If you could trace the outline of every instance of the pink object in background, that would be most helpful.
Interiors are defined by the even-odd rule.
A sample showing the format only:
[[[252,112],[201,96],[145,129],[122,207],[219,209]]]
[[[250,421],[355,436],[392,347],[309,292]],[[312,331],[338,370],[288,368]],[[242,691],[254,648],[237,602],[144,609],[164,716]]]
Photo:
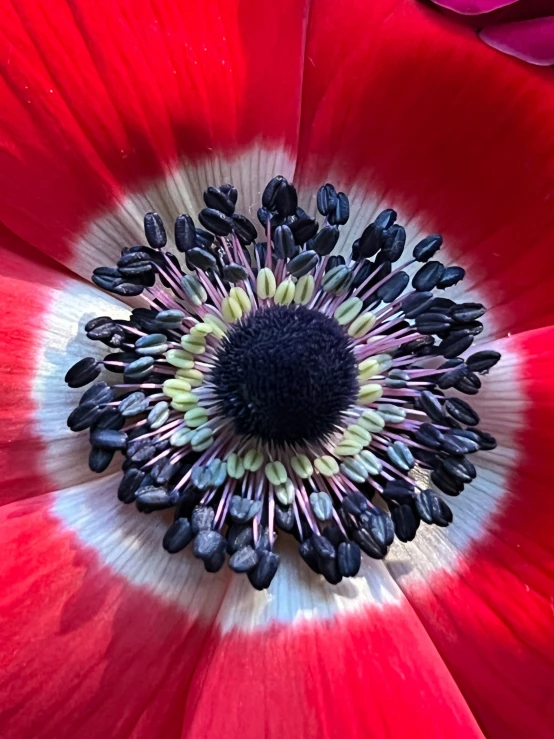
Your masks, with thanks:
[[[431,4],[443,11],[445,15],[477,30],[480,38],[488,45],[500,51],[535,65],[546,66],[554,64],[554,0],[432,0]]]

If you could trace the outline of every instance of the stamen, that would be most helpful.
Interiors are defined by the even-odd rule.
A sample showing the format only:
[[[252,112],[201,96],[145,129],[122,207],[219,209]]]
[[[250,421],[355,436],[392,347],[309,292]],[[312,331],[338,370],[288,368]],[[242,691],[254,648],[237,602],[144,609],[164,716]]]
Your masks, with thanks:
[[[87,337],[114,350],[100,362],[87,356],[67,371],[66,383],[76,389],[95,381],[103,370],[124,377],[111,386],[100,380],[85,392],[67,423],[74,432],[90,429],[90,469],[102,473],[119,450],[124,456],[118,499],[146,513],[173,506],[176,516],[161,543],[168,553],[175,554],[193,542],[193,553],[210,573],[222,568],[228,553],[230,569],[245,574],[256,589],[268,588],[280,562],[274,547],[279,531],[297,538],[300,555],[309,567],[334,584],[359,572],[362,551],[376,560],[385,557],[393,539],[412,541],[420,524],[448,526],[454,517],[446,502],[431,486],[448,495],[459,495],[477,473],[466,455],[496,448],[494,437],[477,428],[481,420],[469,403],[449,392],[476,395],[482,385],[478,375],[487,373],[500,359],[498,352],[483,350],[461,359],[481,330],[485,308],[477,303],[459,303],[433,293],[458,283],[466,272],[434,259],[442,244],[441,235],[429,235],[415,246],[412,257],[400,264],[407,237],[393,209],[382,210],[353,244],[349,259],[332,254],[350,214],[348,197],[328,183],[317,192],[317,209],[325,219],[322,225],[299,208],[296,189],[280,175],[266,185],[258,215],[267,240],[255,243],[258,231],[246,217],[235,212],[239,193],[230,184],[207,188],[197,229],[190,214],[176,218],[173,245],[184,255],[186,270],[167,246],[168,236],[158,213],[145,214],[145,245],[124,247],[116,267],[98,267],[92,275],[96,285],[119,296],[140,296],[145,306],[131,309],[128,321],[99,316],[85,324]],[[422,264],[411,280],[405,269],[416,262]]]

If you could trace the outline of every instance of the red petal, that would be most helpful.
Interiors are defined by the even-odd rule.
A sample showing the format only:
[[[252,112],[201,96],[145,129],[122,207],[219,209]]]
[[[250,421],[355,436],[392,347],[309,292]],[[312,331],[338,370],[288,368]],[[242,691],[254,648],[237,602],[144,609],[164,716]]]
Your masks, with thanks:
[[[1,507],[0,512],[2,603],[3,618],[0,633],[0,692],[2,696],[1,732],[4,737],[58,739],[107,736],[119,739],[134,737],[171,739],[180,735],[189,684],[205,641],[208,628],[192,621],[180,607],[151,595],[146,589],[132,585],[99,562],[94,550],[84,547],[49,514],[50,495]],[[218,592],[214,581],[212,595]],[[91,494],[99,492],[93,484]]]
[[[330,586],[314,581],[311,592],[311,610],[297,610],[295,624],[263,624],[266,611],[277,613],[289,594],[286,587],[267,595],[240,587],[226,588],[226,577],[203,575],[196,588],[187,575],[187,560],[178,554],[167,567],[162,556],[144,578],[144,586],[126,582],[126,573],[144,541],[127,538],[114,553],[112,567],[104,566],[98,556],[47,511],[52,504],[57,512],[73,498],[88,495],[97,502],[90,509],[103,516],[107,479],[82,490],[64,491],[62,498],[48,495],[3,507],[0,511],[1,572],[6,618],[0,636],[3,707],[2,734],[24,739],[36,736],[59,739],[81,736],[167,738],[221,736],[250,739],[297,736],[359,737],[410,736],[471,738],[482,736],[461,695],[421,625],[381,564],[376,564],[380,575],[369,581],[373,606],[359,604],[356,612],[319,620],[319,590]],[[158,576],[171,591],[182,589],[179,603],[153,596],[146,582]],[[220,625],[204,626],[188,612],[198,602],[208,618],[217,616]],[[341,590],[345,608],[351,608],[357,592],[354,584]]]
[[[318,0],[310,17],[306,62],[298,178],[307,192],[329,179],[355,198],[358,211],[344,231],[353,241],[379,207],[396,207],[415,233],[443,232],[449,257],[468,268],[468,286],[477,291],[493,311],[497,335],[553,323],[554,253],[550,246],[554,225],[552,198],[554,182],[554,90],[550,74],[514,63],[486,48],[469,30],[461,28],[415,2],[351,2],[348,14],[330,0]]]
[[[548,66],[554,64],[554,16],[524,21],[487,26],[479,34],[481,39],[490,46],[498,50],[516,57],[521,60],[542,66]]]
[[[472,524],[482,513],[482,508],[490,505],[487,494],[497,495],[496,504],[486,520],[484,535],[464,551],[458,551],[454,572],[429,572],[428,565],[438,561],[455,546],[461,521],[457,514],[445,540],[446,548],[436,545],[430,555],[420,540],[419,555],[411,553],[410,560],[415,568],[422,567],[423,579],[399,573],[397,579],[442,655],[488,737],[522,739],[529,736],[550,739],[554,722],[554,707],[550,698],[554,675],[554,643],[552,639],[554,576],[554,543],[552,537],[554,518],[551,459],[554,440],[554,327],[522,334],[499,343],[497,348],[518,358],[519,372],[510,385],[504,385],[505,407],[497,407],[497,424],[510,433],[510,409],[517,400],[523,405],[522,423],[514,438],[514,448],[496,450],[485,455],[490,471],[501,465],[504,455],[516,460],[500,497],[477,478],[484,497],[465,500],[466,491],[454,502]]]
[[[36,336],[40,333],[45,315],[54,292],[63,279],[61,274],[55,272],[38,253],[39,259],[32,261],[21,254],[32,254],[33,250],[0,225],[0,257],[2,261],[2,274],[0,278],[0,286],[3,299],[3,306],[0,312],[0,334],[3,339],[4,351],[0,353],[0,370],[3,386],[3,398],[0,410],[0,497],[1,503],[28,496],[35,495],[48,489],[48,480],[41,475],[40,454],[43,449],[42,440],[32,426],[35,407],[33,400],[33,384],[35,373]]]
[[[214,632],[206,645],[206,652],[188,698],[188,706],[195,709],[186,715],[182,738],[197,739],[218,735],[246,739],[289,737],[348,737],[354,739],[401,737],[482,737],[481,733],[460,697],[456,687],[429,643],[427,635],[403,603],[400,607],[372,608],[353,616],[337,618],[329,623],[307,623],[294,627],[275,626],[262,632],[249,635],[236,631],[218,638]]]
[[[190,166],[202,159],[214,159],[214,151],[227,160],[252,145],[258,153],[274,146],[296,150],[306,3],[284,0],[276,13],[271,5],[253,0],[232,0],[223,4],[193,0],[184,4],[157,0],[117,0],[106,2],[52,0],[47,9],[39,5],[16,1],[3,9],[0,43],[5,50],[0,63],[0,187],[3,194],[0,218],[20,235],[63,262],[71,261],[74,237],[86,228],[90,219],[121,201],[126,193],[162,176],[177,162]],[[212,176],[219,169],[210,161]]]
[[[507,6],[513,4],[519,0],[431,0],[434,4],[461,14],[474,15],[490,12]]]

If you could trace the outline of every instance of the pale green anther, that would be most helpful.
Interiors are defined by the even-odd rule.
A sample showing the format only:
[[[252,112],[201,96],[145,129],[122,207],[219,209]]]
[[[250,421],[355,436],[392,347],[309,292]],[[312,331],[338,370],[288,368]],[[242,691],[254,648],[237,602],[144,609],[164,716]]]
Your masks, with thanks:
[[[224,318],[228,323],[232,323],[238,320],[242,317],[242,310],[238,301],[228,296],[222,300],[221,305],[221,311]]]
[[[142,356],[154,356],[162,354],[168,349],[167,338],[164,334],[152,334],[138,338],[135,344],[135,349],[136,353]]]
[[[213,333],[213,328],[209,324],[201,322],[201,323],[196,324],[190,328],[190,335],[193,336],[204,337],[212,333]]]
[[[265,474],[267,478],[272,485],[277,486],[285,483],[287,479],[286,469],[282,463],[278,461],[274,461],[266,464],[265,467]]]
[[[237,321],[243,316],[243,312],[239,302],[234,297],[226,296],[221,303],[221,311],[223,316],[228,323],[232,323]]]
[[[358,378],[360,382],[365,382],[380,373],[380,366],[378,361],[374,357],[370,357],[362,361],[358,366]]]
[[[220,318],[212,314],[208,314],[204,316],[204,322],[211,326],[213,330],[213,335],[218,339],[222,339],[225,335],[228,329],[227,324]]]
[[[185,422],[189,428],[196,428],[207,422],[208,418],[207,412],[204,408],[196,406],[198,407],[193,408],[186,412],[184,418]]]
[[[356,318],[348,328],[348,334],[353,338],[361,338],[369,332],[376,322],[376,318],[374,314],[370,312],[363,313]]]
[[[340,466],[340,472],[353,482],[358,483],[362,483],[368,478],[368,472],[365,466],[360,462],[352,458],[351,458],[344,461]]]
[[[266,267],[261,269],[258,273],[256,281],[256,287],[257,295],[262,299],[272,298],[275,294],[276,290],[276,279],[271,269]]]
[[[192,387],[199,387],[203,384],[204,374],[198,370],[194,369],[183,369],[181,370],[177,370],[176,377],[185,379]]]
[[[190,392],[182,392],[175,396],[172,400],[171,407],[179,411],[185,412],[196,406],[198,403],[198,397],[194,393]]]
[[[213,435],[204,441],[193,444],[191,439],[191,446],[194,451],[199,453],[207,449],[213,444],[214,440]]]
[[[308,274],[299,278],[295,287],[294,302],[301,305],[307,305],[312,299],[315,287],[315,281],[313,275]]]
[[[207,466],[210,472],[211,476],[211,485],[215,487],[219,487],[224,484],[227,476],[227,467],[226,462],[221,460],[216,457],[209,462]]]
[[[213,434],[211,428],[207,427],[202,427],[193,432],[190,442],[193,450],[198,452],[203,451],[211,446],[214,440]]]
[[[360,387],[358,395],[358,403],[362,405],[369,405],[380,399],[383,394],[383,387],[378,383],[369,383]]]
[[[295,293],[295,285],[291,279],[287,279],[282,282],[278,286],[275,293],[274,300],[275,304],[280,305],[290,305],[293,301]]]
[[[264,456],[262,452],[258,450],[254,449],[249,449],[244,455],[243,460],[245,469],[248,471],[255,472],[259,470],[262,465],[264,460]]]
[[[334,317],[340,325],[347,325],[356,318],[363,308],[363,301],[357,297],[351,297],[340,304],[336,309],[334,313]]]
[[[371,439],[371,434],[363,426],[356,424],[351,424],[346,430],[344,436],[348,438],[352,438],[362,444],[363,447],[370,443]]]
[[[310,478],[313,474],[313,466],[309,458],[305,455],[296,455],[291,458],[290,462],[293,469],[296,474],[302,479],[306,479]]]
[[[179,428],[171,435],[170,439],[170,443],[172,446],[179,447],[186,446],[191,440],[193,432],[192,430],[185,428]]]
[[[189,369],[194,367],[194,363],[191,353],[176,349],[171,349],[165,354],[166,361],[171,365],[183,369]]]
[[[333,450],[333,453],[337,455],[342,457],[355,455],[360,452],[363,448],[363,444],[360,442],[352,438],[345,438],[340,441],[336,445]]]
[[[285,482],[275,487],[275,494],[280,503],[285,506],[290,505],[293,503],[295,496],[295,490],[293,482],[287,478]]]
[[[168,403],[164,401],[160,401],[153,406],[148,415],[147,420],[150,428],[154,430],[159,428],[165,424],[169,415],[169,407]]]
[[[339,467],[338,463],[335,458],[329,455],[325,455],[318,457],[314,460],[314,465],[317,471],[321,474],[325,476],[330,477],[336,475],[339,471]]]
[[[189,335],[184,335],[181,339],[181,344],[183,349],[188,352],[194,355],[204,353],[206,349],[206,343],[204,338],[197,335],[193,336]]]
[[[377,456],[369,450],[365,449],[353,458],[363,465],[371,476],[375,476],[381,473],[382,467],[382,463]]]
[[[182,378],[172,378],[163,382],[162,390],[165,395],[175,400],[180,394],[191,391],[192,386],[188,381]]]
[[[393,363],[393,359],[391,355],[384,353],[374,355],[374,359],[379,363],[381,374],[387,371],[391,368]]]
[[[181,285],[186,296],[193,305],[199,306],[206,302],[208,297],[206,290],[197,278],[192,275],[186,275],[181,278]]]
[[[347,290],[353,279],[353,272],[345,265],[338,265],[331,269],[323,276],[322,287],[324,291],[339,296]]]
[[[376,411],[372,409],[366,409],[357,420],[357,424],[362,426],[372,433],[378,433],[384,428],[385,422],[383,417]]]
[[[229,296],[238,302],[243,313],[247,313],[250,312],[252,308],[252,304],[247,292],[242,287],[238,286],[233,286],[229,292]]]
[[[330,496],[325,492],[314,492],[309,495],[310,505],[313,512],[317,519],[323,522],[331,519],[333,514],[333,505]]]
[[[228,455],[226,460],[227,466],[227,472],[230,478],[239,480],[244,476],[245,472],[245,466],[242,458],[237,454],[233,452]]]
[[[402,423],[406,417],[406,410],[402,407],[393,405],[379,404],[376,409],[384,419],[385,423],[396,424]]]

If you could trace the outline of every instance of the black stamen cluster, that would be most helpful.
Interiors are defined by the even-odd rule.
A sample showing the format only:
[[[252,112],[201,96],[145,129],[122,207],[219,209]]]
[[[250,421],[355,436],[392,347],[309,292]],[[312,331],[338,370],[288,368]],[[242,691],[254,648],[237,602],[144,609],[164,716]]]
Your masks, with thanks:
[[[296,307],[273,306],[250,314],[230,330],[219,351],[212,377],[221,405],[222,414],[232,419],[237,433],[280,444],[306,442],[324,439],[334,431],[343,413],[355,400],[358,392],[357,367],[348,336],[336,321],[317,311],[300,306]]]

